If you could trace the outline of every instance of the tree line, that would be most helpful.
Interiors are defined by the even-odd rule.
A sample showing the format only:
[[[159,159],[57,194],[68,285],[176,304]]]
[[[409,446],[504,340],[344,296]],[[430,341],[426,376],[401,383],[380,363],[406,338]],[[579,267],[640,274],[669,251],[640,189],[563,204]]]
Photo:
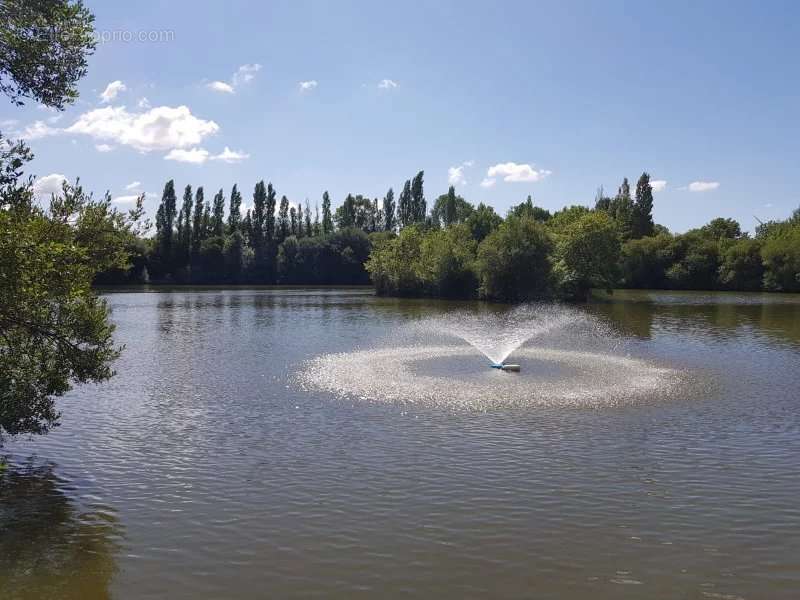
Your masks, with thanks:
[[[156,235],[151,239],[141,238],[131,240],[130,248],[132,269],[110,271],[98,274],[97,283],[139,282],[148,281],[159,283],[350,284],[369,284],[369,278],[364,266],[376,239],[415,224],[424,225],[428,217],[424,191],[424,171],[405,182],[397,201],[391,187],[382,200],[349,194],[333,213],[328,191],[322,195],[321,210],[318,204],[312,209],[307,199],[304,205],[291,203],[284,194],[280,200],[272,183],[258,182],[252,194],[252,208],[242,213],[243,197],[235,183],[227,198],[221,188],[209,201],[202,186],[194,189],[189,184],[184,188],[180,207],[173,179],[166,183],[155,217]]]
[[[242,214],[242,194],[234,184],[227,199],[222,189],[207,201],[202,187],[185,186],[179,209],[173,180],[166,183],[156,217],[156,237],[131,241],[132,270],[102,273],[97,282],[140,281],[187,283],[330,284],[366,284],[371,281],[380,295],[431,296],[517,301],[550,297],[582,300],[594,286],[606,289],[617,287],[671,289],[800,291],[800,211],[785,221],[762,223],[751,238],[733,219],[717,218],[702,227],[677,235],[653,221],[653,193],[648,173],[641,174],[633,191],[626,177],[613,197],[599,189],[592,208],[578,204],[552,212],[534,204],[530,196],[502,217],[486,204],[472,205],[451,187],[428,208],[424,192],[424,171],[405,182],[396,201],[392,187],[381,199],[349,194],[334,212],[328,191],[322,195],[321,207],[291,203],[284,194],[279,200],[272,183],[257,182],[252,194],[252,208]]]
[[[586,299],[593,288],[611,289],[615,287],[690,290],[773,291],[800,292],[800,208],[786,220],[759,224],[753,237],[746,233],[734,219],[716,218],[703,226],[678,235],[653,221],[653,192],[647,172],[640,175],[633,193],[626,177],[612,198],[599,189],[593,208],[576,204],[554,212],[535,206],[530,195],[524,203],[512,207],[504,219],[483,203],[475,207],[450,190],[438,199],[426,224],[403,228],[396,237],[383,240],[374,248],[366,265],[377,293],[390,295],[474,298],[504,301],[521,301],[540,298]]]

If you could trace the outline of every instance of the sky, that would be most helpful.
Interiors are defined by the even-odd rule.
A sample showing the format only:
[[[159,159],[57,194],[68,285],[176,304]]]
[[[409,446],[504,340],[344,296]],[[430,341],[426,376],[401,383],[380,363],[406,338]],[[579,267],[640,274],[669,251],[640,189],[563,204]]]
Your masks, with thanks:
[[[451,184],[471,203],[488,202],[501,214],[531,194],[536,204],[552,210],[573,204],[592,205],[599,185],[612,196],[625,176],[632,184],[646,170],[655,184],[654,220],[679,233],[719,216],[736,218],[749,231],[760,220],[784,218],[800,205],[797,177],[800,156],[800,2],[598,2],[347,1],[227,2],[145,1],[137,2],[85,1],[95,15],[98,44],[79,87],[80,99],[61,114],[30,103],[20,109],[0,99],[0,128],[5,136],[26,138],[36,157],[28,170],[37,176],[37,190],[44,196],[65,177],[99,194],[109,191],[119,206],[128,207],[137,193],[147,193],[145,206],[152,217],[166,181],[173,178],[177,187],[204,185],[206,198],[237,183],[249,207],[254,185],[263,178],[294,202],[318,203],[327,189],[336,207],[349,192],[378,198],[424,169],[428,205]]]

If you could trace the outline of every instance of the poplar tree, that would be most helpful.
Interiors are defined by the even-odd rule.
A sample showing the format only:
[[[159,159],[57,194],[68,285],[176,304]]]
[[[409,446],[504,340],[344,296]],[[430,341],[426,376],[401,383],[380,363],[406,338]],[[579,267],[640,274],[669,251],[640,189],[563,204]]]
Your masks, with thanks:
[[[308,200],[306,197],[305,220],[305,235],[310,238],[313,234],[312,226],[310,205]]]
[[[411,180],[406,180],[399,198],[397,215],[400,227],[403,228],[413,223],[413,213],[411,189]]]
[[[172,257],[173,241],[173,230],[176,214],[176,198],[173,180],[169,180],[165,185],[162,195],[162,199],[156,215],[157,239],[159,253],[166,267],[170,262]]]
[[[383,211],[384,229],[387,231],[394,231],[396,225],[395,220],[395,205],[393,189],[390,187],[386,195],[383,200]]]
[[[281,198],[278,216],[278,222],[277,227],[279,235],[278,236],[278,243],[283,242],[289,235],[289,201],[285,195]]]
[[[192,258],[199,256],[200,245],[204,238],[204,226],[203,222],[204,210],[204,191],[202,185],[196,189],[192,221],[191,234],[191,244],[190,253]]]
[[[264,232],[265,239],[268,245],[271,247],[275,238],[275,225],[276,193],[271,182],[267,187],[265,209]]]
[[[652,188],[650,184],[650,177],[647,172],[643,172],[636,185],[635,198],[633,209],[633,226],[632,237],[636,239],[652,235],[654,230],[654,225],[652,216],[653,202],[653,197]]]
[[[296,236],[297,234],[297,212],[294,206],[292,206],[289,211],[289,215],[290,229],[291,235]]]
[[[264,227],[265,223],[267,194],[263,180],[257,183],[254,189],[253,200],[253,209],[251,219],[251,245],[256,252],[260,253],[263,248],[265,235],[264,234]]]
[[[206,239],[210,236],[211,232],[211,202],[205,204],[204,209],[203,215],[202,236],[202,240]]]
[[[192,229],[191,225],[193,206],[193,195],[191,185],[187,185],[184,190],[182,207],[180,212],[181,218],[181,235],[179,236],[180,256],[180,261],[182,267],[188,264],[190,257],[191,237]]]
[[[326,190],[322,198],[322,231],[325,236],[333,232],[333,223],[331,209],[331,204],[329,194]]]
[[[234,184],[231,191],[230,201],[229,206],[228,227],[229,232],[232,234],[240,229],[241,221],[241,195],[236,184]]]
[[[420,171],[414,178],[411,185],[412,207],[412,214],[413,222],[420,223],[425,221],[427,211],[426,202],[424,197],[423,184],[424,171]]]
[[[297,211],[297,231],[296,233],[297,237],[302,237],[304,233],[304,227],[303,229],[304,219],[302,205],[298,202]]]
[[[457,204],[455,190],[454,186],[451,185],[448,190],[444,206],[443,217],[444,225],[449,226],[456,222],[457,218]],[[530,202],[530,195],[529,200]]]
[[[612,201],[610,205],[609,212],[616,222],[623,240],[629,240],[633,232],[634,205],[630,193],[630,187],[627,178],[624,178],[623,182],[619,188],[617,195]]]
[[[221,188],[214,197],[213,212],[211,219],[211,232],[213,236],[223,237],[225,232],[224,212],[225,206],[225,199],[223,190]]]

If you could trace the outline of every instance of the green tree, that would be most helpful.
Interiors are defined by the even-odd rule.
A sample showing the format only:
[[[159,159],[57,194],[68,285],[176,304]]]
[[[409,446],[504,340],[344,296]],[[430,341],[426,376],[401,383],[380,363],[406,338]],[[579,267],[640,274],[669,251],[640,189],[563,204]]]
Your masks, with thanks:
[[[552,216],[550,212],[543,208],[533,205],[532,195],[528,195],[526,201],[510,208],[509,213],[517,217],[521,217],[526,216],[540,222],[547,222]]]
[[[784,229],[779,229],[777,233],[766,238],[761,249],[761,254],[765,271],[764,278],[764,288],[771,291],[794,292],[800,291],[800,225],[793,225]]]
[[[273,248],[276,232],[276,218],[275,214],[276,204],[276,192],[271,182],[267,185],[266,192],[266,199],[264,207],[264,219],[263,232],[265,240],[271,254],[275,250]]]
[[[470,231],[472,236],[477,242],[481,242],[504,221],[494,210],[491,206],[480,203],[474,211],[470,214],[466,220],[466,224]]]
[[[610,291],[618,281],[618,266],[621,248],[618,230],[611,218],[602,211],[585,214],[565,227],[558,236],[555,253],[555,262],[554,269],[561,293],[569,298],[583,300],[587,299],[592,288],[603,288]]]
[[[250,239],[251,245],[256,254],[262,254],[265,240],[265,221],[269,213],[266,206],[267,200],[267,193],[263,179],[255,185],[253,196],[253,208],[251,216],[251,235]]]
[[[196,189],[191,231],[191,256],[193,260],[199,255],[201,243],[205,238],[205,229],[203,219],[205,210],[204,203],[204,191],[202,185]]]
[[[24,104],[22,98],[29,98],[60,110],[77,99],[78,95],[76,83],[86,74],[87,58],[94,50],[96,45],[93,33],[93,16],[80,1],[60,0],[4,0],[0,5],[0,91],[18,105]]]
[[[313,234],[311,215],[310,205],[308,200],[306,197],[306,202],[305,211],[304,216],[305,214],[305,236],[310,238]]]
[[[113,209],[109,195],[97,202],[84,193],[79,184],[63,186],[62,193],[54,196],[47,211],[33,203],[30,181],[5,184],[0,199],[0,358],[0,434],[44,433],[59,422],[54,400],[68,391],[74,384],[108,379],[113,373],[110,364],[121,350],[113,344],[113,328],[106,303],[93,294],[91,283],[96,273],[116,268],[125,269],[128,265],[128,246],[136,233],[136,224],[142,214],[143,196],[137,200],[136,208],[126,216]]]
[[[411,185],[411,209],[413,222],[418,223],[424,223],[427,215],[427,209],[423,186],[424,171],[420,171],[413,179]]]
[[[281,199],[279,208],[277,228],[279,233],[278,238],[279,243],[284,241],[289,236],[290,232],[289,209],[289,202],[285,194]]]
[[[573,223],[591,212],[587,207],[580,205],[572,205],[555,212],[547,222],[547,227],[553,232],[558,233],[569,227]]]
[[[333,232],[333,223],[331,209],[331,205],[329,193],[325,191],[322,198],[322,231],[325,236]]]
[[[444,298],[469,298],[477,295],[478,281],[475,269],[476,252],[478,244],[472,237],[469,228],[463,224],[454,224],[444,230],[433,229],[424,234],[421,244],[419,260],[416,270],[425,294]]]
[[[625,243],[622,248],[620,265],[622,282],[626,287],[637,288],[662,288],[666,286],[666,272],[673,261],[673,237],[668,234],[660,234],[660,235],[631,240]]]
[[[756,291],[761,289],[764,276],[764,266],[761,255],[762,245],[761,240],[755,240],[747,238],[742,238],[731,243],[722,251],[719,269],[719,280],[723,288],[740,291]]]
[[[360,229],[365,232],[370,232],[375,230],[377,219],[376,211],[378,204],[361,195],[354,196],[349,193],[341,206],[337,208],[334,217],[334,221],[339,229],[354,228]]]
[[[234,184],[231,191],[228,221],[228,231],[232,234],[240,230],[242,216],[241,215],[241,204],[242,198],[236,184]]]
[[[624,178],[616,196],[611,202],[609,208],[609,213],[614,219],[620,232],[623,241],[626,241],[633,236],[634,228],[634,203],[630,194],[630,187],[627,178]]]
[[[224,191],[220,189],[214,198],[213,205],[213,212],[211,218],[211,222],[210,226],[212,235],[218,237],[223,238],[225,231],[225,221],[224,217],[225,203]]]
[[[718,277],[720,261],[720,245],[718,240],[714,239],[698,230],[694,230],[674,237],[672,253],[674,257],[674,261],[667,271],[668,284],[671,288],[680,289],[698,289],[713,290],[719,287]]]
[[[407,180],[404,184],[403,189],[399,197],[397,212],[397,216],[399,223],[401,229],[414,223],[414,212],[411,188],[411,181]]]
[[[383,209],[384,227],[385,231],[394,231],[396,227],[394,193],[392,188],[390,187],[383,199]]]
[[[740,225],[736,220],[728,218],[715,218],[707,224],[700,228],[699,232],[704,236],[713,240],[736,240],[743,236]]]
[[[298,237],[298,220],[297,209],[293,206],[291,206],[289,212],[289,225],[290,235]]]
[[[519,218],[511,215],[481,242],[477,253],[476,270],[480,285],[479,290],[481,296],[492,300],[509,301],[524,301],[548,296],[552,291],[552,266],[549,258],[553,250],[553,241],[551,235],[543,225],[528,217]]]
[[[191,227],[193,207],[193,194],[191,185],[187,185],[184,191],[182,204],[179,215],[180,233],[178,237],[179,252],[178,265],[183,267],[189,264],[192,235],[192,227]]]
[[[176,197],[173,179],[169,180],[165,185],[162,195],[162,199],[156,214],[157,242],[159,256],[164,267],[168,272],[171,268],[173,253],[173,242],[174,226],[176,215]]]
[[[647,172],[643,172],[638,181],[636,186],[635,197],[635,202],[633,206],[632,225],[632,237],[635,239],[653,235],[654,228],[654,224],[652,216],[653,202],[653,197],[652,188],[650,184],[650,177]]]
[[[454,186],[450,186],[448,193],[442,195],[437,198],[431,211],[431,219],[435,226],[442,226],[447,227],[459,223],[465,222],[474,211],[474,207],[461,196],[456,195]]]
[[[420,228],[416,226],[410,226],[402,229],[396,238],[387,241],[373,250],[365,264],[366,269],[369,273],[376,291],[380,295],[412,296],[421,294],[423,286],[418,269],[423,234]]]

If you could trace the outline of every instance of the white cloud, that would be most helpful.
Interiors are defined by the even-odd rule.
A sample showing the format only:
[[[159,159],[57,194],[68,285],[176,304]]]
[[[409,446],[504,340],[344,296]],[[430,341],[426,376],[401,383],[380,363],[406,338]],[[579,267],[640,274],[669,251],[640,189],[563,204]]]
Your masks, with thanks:
[[[11,128],[15,127],[18,123],[19,122],[15,119],[7,119],[0,121],[0,128],[10,129]]]
[[[693,181],[688,186],[688,190],[691,192],[703,192],[717,189],[720,184],[719,182]]]
[[[173,160],[179,162],[183,162],[195,164],[203,164],[209,157],[209,153],[207,150],[200,148],[193,148],[189,150],[178,148],[174,148],[163,158],[166,160]]]
[[[197,145],[207,136],[217,132],[220,128],[215,122],[195,117],[187,106],[170,107],[166,106],[156,107],[141,113],[128,112],[124,106],[95,109],[81,115],[75,123],[63,131],[70,133],[84,134],[103,141],[110,141],[146,152],[154,150],[168,150],[178,148],[185,148]]]
[[[220,81],[213,81],[207,84],[207,86],[211,90],[223,93],[234,94],[234,88],[230,84]]]
[[[474,163],[473,161],[465,161],[459,165],[448,168],[448,183],[453,186],[458,185],[465,185],[467,182],[464,173],[464,169],[467,168],[472,167]]]
[[[496,182],[496,178],[487,178],[489,177],[485,178],[481,181],[480,186],[484,188],[489,188],[494,186]]]
[[[138,181],[133,181],[125,186],[125,189],[129,191],[140,187],[142,182]]]
[[[309,81],[303,81],[299,83],[300,91],[311,91],[318,86],[318,82],[315,80],[311,80]]]
[[[104,91],[100,94],[101,102],[108,103],[115,99],[117,95],[121,92],[126,91],[127,88],[123,82],[119,80],[115,80],[107,85]]]
[[[234,151],[226,146],[220,154],[214,155],[210,154],[207,150],[197,147],[188,150],[177,148],[173,149],[165,156],[165,160],[171,160],[195,164],[202,164],[209,160],[218,160],[230,164],[237,163],[249,158],[249,154],[239,151]]]
[[[487,172],[487,178],[502,177],[504,182],[536,182],[541,180],[552,173],[547,170],[538,170],[529,164],[518,164],[511,161],[506,163],[500,163],[490,167]]]
[[[112,151],[114,149],[113,146],[103,143],[104,144],[99,144],[95,145],[95,147],[98,152],[105,153]]]
[[[127,195],[119,196],[112,198],[112,202],[119,204],[131,204],[135,202],[139,197],[138,193],[133,195]]]
[[[257,72],[261,69],[261,64],[246,64],[239,67],[235,73],[231,76],[230,83],[224,81],[216,80],[206,84],[206,87],[216,92],[230,94],[234,94],[237,88],[253,80]]]
[[[378,88],[383,89],[393,89],[398,87],[398,83],[390,79],[382,79],[378,84]]]
[[[51,127],[43,121],[38,120],[29,125],[23,130],[15,133],[15,136],[27,140],[32,140],[44,137],[58,134],[61,130]]]
[[[650,185],[654,193],[655,192],[661,192],[666,188],[667,184],[667,180],[651,180]]]
[[[139,99],[137,103],[137,107],[141,109],[146,109],[144,110],[151,108],[151,106],[150,102],[147,97],[143,97]]]
[[[225,146],[223,152],[217,155],[209,157],[213,160],[219,160],[228,163],[235,163],[240,162],[250,157],[250,155],[246,153],[239,151],[233,151],[227,146]]]
[[[49,175],[36,179],[33,186],[33,191],[36,197],[41,198],[49,198],[51,194],[57,194],[61,192],[63,182],[66,181],[66,177],[62,174],[54,173]]]
[[[254,78],[256,73],[261,69],[261,65],[256,63],[257,64],[246,64],[239,67],[232,77],[232,85],[236,87],[249,82]]]

